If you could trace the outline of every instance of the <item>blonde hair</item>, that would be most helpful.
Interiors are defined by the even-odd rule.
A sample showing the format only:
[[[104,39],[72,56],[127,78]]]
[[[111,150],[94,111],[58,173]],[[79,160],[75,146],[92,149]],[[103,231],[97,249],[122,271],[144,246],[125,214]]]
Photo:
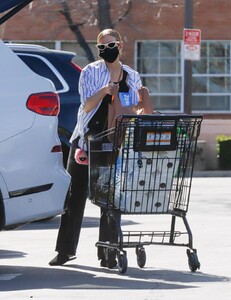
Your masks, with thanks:
[[[98,44],[101,38],[106,35],[110,35],[116,38],[117,41],[122,42],[122,39],[120,35],[116,30],[112,29],[105,29],[99,33],[97,37],[97,44]]]

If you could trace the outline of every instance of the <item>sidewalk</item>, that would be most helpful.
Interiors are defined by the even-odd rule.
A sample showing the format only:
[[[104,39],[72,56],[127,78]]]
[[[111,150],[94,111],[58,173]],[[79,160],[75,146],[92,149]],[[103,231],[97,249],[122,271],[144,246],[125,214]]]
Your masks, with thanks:
[[[3,276],[10,275],[16,277],[10,280],[0,281],[0,299],[8,300],[25,300],[29,299],[40,300],[61,300],[67,298],[71,300],[100,300],[104,299],[117,300],[215,300],[231,300],[231,241],[230,237],[231,219],[231,179],[227,177],[195,177],[193,180],[189,208],[187,218],[193,234],[193,245],[197,250],[199,260],[202,267],[193,274],[189,269],[185,247],[156,245],[145,246],[147,261],[143,269],[138,267],[134,248],[127,249],[128,267],[126,274],[120,274],[117,268],[113,269],[101,268],[96,257],[97,248],[94,246],[98,239],[99,215],[99,208],[88,201],[86,206],[86,210],[77,255],[77,259],[59,267],[51,267],[47,264],[55,254],[54,249],[60,217],[55,218],[46,223],[31,223],[20,229],[1,233],[1,249],[9,254],[13,253],[24,254],[17,257],[10,257],[1,260],[1,272]],[[170,230],[169,215],[122,215],[122,230]]]
[[[96,256],[96,251],[93,247],[98,238],[90,227],[85,229],[80,242],[79,255],[79,262],[83,271],[90,272],[94,277],[92,283],[97,289],[90,285],[89,289],[81,293],[80,299],[98,299],[147,300],[197,300],[206,299],[213,300],[217,299],[228,300],[231,296],[231,241],[230,237],[231,219],[231,182],[230,178],[217,177],[204,178],[198,177],[193,180],[189,209],[187,216],[188,221],[193,234],[194,246],[197,250],[201,268],[193,274],[189,269],[185,247],[159,246],[155,245],[145,246],[147,261],[145,266],[142,270],[137,266],[135,248],[127,249],[128,267],[126,274],[120,274],[117,269],[110,270],[100,268]],[[169,216],[153,215],[122,215],[122,230],[170,230]],[[88,202],[85,221],[89,223],[89,217],[97,217],[99,212],[98,208]]]
[[[98,269],[98,263],[93,253],[92,261],[95,267],[94,269],[97,273],[96,277],[101,285],[102,281],[100,279],[104,278],[104,282],[97,290],[86,293],[97,299],[106,298],[128,300],[197,300],[206,299],[213,300],[217,299],[226,300],[230,299],[231,295],[231,241],[230,237],[231,219],[231,179],[226,177],[214,177],[214,173],[210,171],[209,178],[204,176],[195,178],[193,180],[189,209],[187,216],[188,221],[193,234],[194,246],[197,250],[201,268],[193,274],[189,269],[185,247],[179,247],[150,245],[145,247],[147,258],[146,266],[141,270],[137,265],[135,251],[134,249],[128,249],[128,269],[126,273],[122,275],[118,273],[118,270]],[[169,216],[149,215],[124,215],[122,218],[122,230],[170,230]],[[91,269],[88,255],[83,251],[92,237],[92,230],[88,229],[88,235],[82,238],[81,252],[84,256],[82,265],[88,264],[87,270]],[[95,216],[97,209],[89,203],[86,211],[88,216]],[[228,176],[229,172],[219,172],[219,175],[224,174]],[[85,238],[89,238],[88,243]]]

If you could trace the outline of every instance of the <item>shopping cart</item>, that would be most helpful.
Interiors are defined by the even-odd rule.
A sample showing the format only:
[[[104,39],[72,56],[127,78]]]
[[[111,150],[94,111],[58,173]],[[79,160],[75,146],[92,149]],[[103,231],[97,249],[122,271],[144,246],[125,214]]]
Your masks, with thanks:
[[[137,263],[140,268],[144,267],[146,260],[146,254],[144,246],[154,244],[162,245],[181,246],[187,247],[188,262],[190,270],[194,272],[200,268],[197,252],[193,247],[193,236],[186,217],[188,209],[197,141],[200,131],[202,115],[170,115],[154,114],[152,115],[122,115],[117,118],[115,127],[89,138],[89,159],[90,163],[89,174],[89,197],[94,204],[106,210],[110,222],[117,227],[118,235],[118,242],[100,241],[96,243],[96,247],[103,247],[106,257],[109,261],[108,268],[112,267],[110,263],[110,256],[117,254],[119,273],[126,273],[128,264],[126,248],[136,248]],[[171,215],[170,231],[122,231],[120,219],[124,214],[162,214]],[[176,218],[182,218],[183,231],[176,230]],[[182,236],[186,237],[186,241],[181,241]]]

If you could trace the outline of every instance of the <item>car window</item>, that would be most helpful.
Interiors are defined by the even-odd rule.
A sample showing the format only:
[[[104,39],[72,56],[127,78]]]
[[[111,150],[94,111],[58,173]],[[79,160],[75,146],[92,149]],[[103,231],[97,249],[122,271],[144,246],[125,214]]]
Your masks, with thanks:
[[[63,88],[63,86],[59,79],[54,72],[44,61],[37,57],[26,55],[24,55],[20,54],[19,56],[29,68],[39,75],[40,75],[49,79],[53,82],[57,91],[64,89]]]

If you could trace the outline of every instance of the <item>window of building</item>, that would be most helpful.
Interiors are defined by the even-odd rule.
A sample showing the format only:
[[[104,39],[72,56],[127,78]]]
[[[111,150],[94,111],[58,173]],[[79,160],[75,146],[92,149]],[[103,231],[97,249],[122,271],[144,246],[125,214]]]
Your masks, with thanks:
[[[157,110],[173,112],[183,112],[184,63],[183,52],[183,45],[182,41],[148,41],[136,41],[135,57],[136,68],[141,75],[143,83],[149,88],[155,109]],[[211,113],[231,113],[231,78],[230,55],[230,41],[203,41],[201,45],[201,60],[193,62],[192,97],[192,110],[196,112]]]

